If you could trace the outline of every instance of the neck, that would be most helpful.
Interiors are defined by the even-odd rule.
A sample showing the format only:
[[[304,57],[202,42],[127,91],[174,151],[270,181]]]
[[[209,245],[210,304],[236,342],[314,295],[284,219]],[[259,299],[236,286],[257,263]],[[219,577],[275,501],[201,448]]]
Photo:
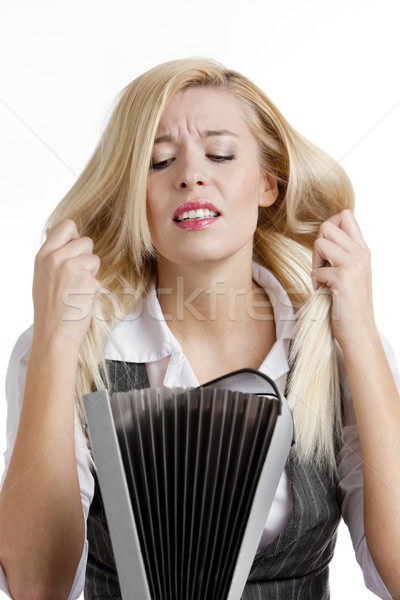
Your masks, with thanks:
[[[197,337],[222,340],[228,338],[233,331],[251,326],[257,318],[256,314],[270,310],[266,295],[252,280],[252,270],[251,255],[247,255],[240,260],[231,259],[194,265],[177,265],[161,259],[158,264],[158,295],[161,308],[168,324],[177,337],[182,340]]]

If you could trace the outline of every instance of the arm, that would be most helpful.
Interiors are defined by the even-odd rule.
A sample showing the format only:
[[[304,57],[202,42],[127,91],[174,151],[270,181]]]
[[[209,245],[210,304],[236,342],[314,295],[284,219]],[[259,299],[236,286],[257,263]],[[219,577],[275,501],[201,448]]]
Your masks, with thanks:
[[[379,336],[371,334],[371,338],[365,338],[365,343],[363,347],[355,345],[354,349],[348,346],[344,351],[359,433],[363,466],[364,494],[364,524],[366,538],[369,550],[383,581],[394,599],[400,598],[400,483],[399,479],[400,451],[400,403],[397,390],[386,359]],[[369,369],[366,373],[361,366],[363,359]],[[358,352],[359,360],[354,357]]]
[[[66,320],[65,306],[62,301],[65,292],[69,290],[86,290],[85,302],[92,302],[97,283],[94,278],[98,268],[98,259],[91,254],[92,243],[84,238],[79,238],[74,224],[67,220],[53,230],[37,256],[33,290],[35,313],[33,340],[27,368],[25,390],[17,436],[2,490],[0,506],[0,559],[7,578],[10,591],[14,598],[67,598],[83,550],[85,529],[75,452],[74,427],[74,387],[80,345],[90,323],[90,303],[86,307],[87,318],[77,321]],[[90,287],[93,296],[87,294]]]
[[[339,478],[338,491],[343,517],[349,529],[357,560],[362,569],[365,582],[367,587],[380,598],[391,600],[391,597],[379,574],[369,551],[365,534],[364,521],[364,498],[363,469],[360,442],[348,380],[346,375],[343,382],[344,425],[343,432],[343,444],[338,459],[338,472]],[[393,351],[381,335],[382,343],[392,371],[398,391],[400,389],[400,378]]]
[[[322,226],[314,248],[312,277],[315,288],[322,283],[329,287],[333,294],[332,313],[332,331],[343,351],[358,428],[362,455],[364,488],[364,525],[368,548],[383,582],[394,599],[400,598],[400,434],[400,398],[374,320],[372,301],[372,290],[369,253],[353,215],[350,211],[345,211],[328,220]]]

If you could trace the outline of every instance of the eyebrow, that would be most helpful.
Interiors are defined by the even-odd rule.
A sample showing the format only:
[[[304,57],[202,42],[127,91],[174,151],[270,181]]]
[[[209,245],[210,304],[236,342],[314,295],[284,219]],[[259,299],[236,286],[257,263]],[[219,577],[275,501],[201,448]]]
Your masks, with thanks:
[[[200,137],[205,138],[221,136],[230,136],[238,138],[239,136],[235,133],[229,130],[225,129],[219,130],[206,130],[201,132]],[[158,137],[154,140],[154,144],[164,143],[169,142],[173,142],[174,140],[172,136],[168,135],[165,135]]]
[[[223,130],[209,130],[202,132],[201,137],[205,137],[224,136],[228,136],[239,137],[237,134],[231,131],[226,129],[221,129]]]

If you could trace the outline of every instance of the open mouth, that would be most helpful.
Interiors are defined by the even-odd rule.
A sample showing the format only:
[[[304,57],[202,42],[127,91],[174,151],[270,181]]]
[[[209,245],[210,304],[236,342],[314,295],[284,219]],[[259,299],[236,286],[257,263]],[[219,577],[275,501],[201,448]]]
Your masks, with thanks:
[[[176,222],[180,222],[188,220],[194,221],[203,219],[208,218],[214,218],[220,215],[220,213],[212,211],[206,208],[201,208],[199,209],[186,211],[177,216],[174,220]]]

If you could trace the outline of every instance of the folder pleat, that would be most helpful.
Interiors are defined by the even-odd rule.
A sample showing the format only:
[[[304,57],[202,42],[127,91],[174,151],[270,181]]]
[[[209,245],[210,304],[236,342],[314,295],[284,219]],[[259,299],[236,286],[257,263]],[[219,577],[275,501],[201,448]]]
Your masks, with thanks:
[[[223,390],[202,388],[189,390],[185,393],[174,392],[168,397],[163,397],[163,390],[134,390],[127,394],[118,393],[113,395],[112,406],[122,456],[152,597],[173,600],[194,600],[201,598],[220,600],[226,597],[255,490],[271,437],[278,412],[278,402],[273,398]]]

